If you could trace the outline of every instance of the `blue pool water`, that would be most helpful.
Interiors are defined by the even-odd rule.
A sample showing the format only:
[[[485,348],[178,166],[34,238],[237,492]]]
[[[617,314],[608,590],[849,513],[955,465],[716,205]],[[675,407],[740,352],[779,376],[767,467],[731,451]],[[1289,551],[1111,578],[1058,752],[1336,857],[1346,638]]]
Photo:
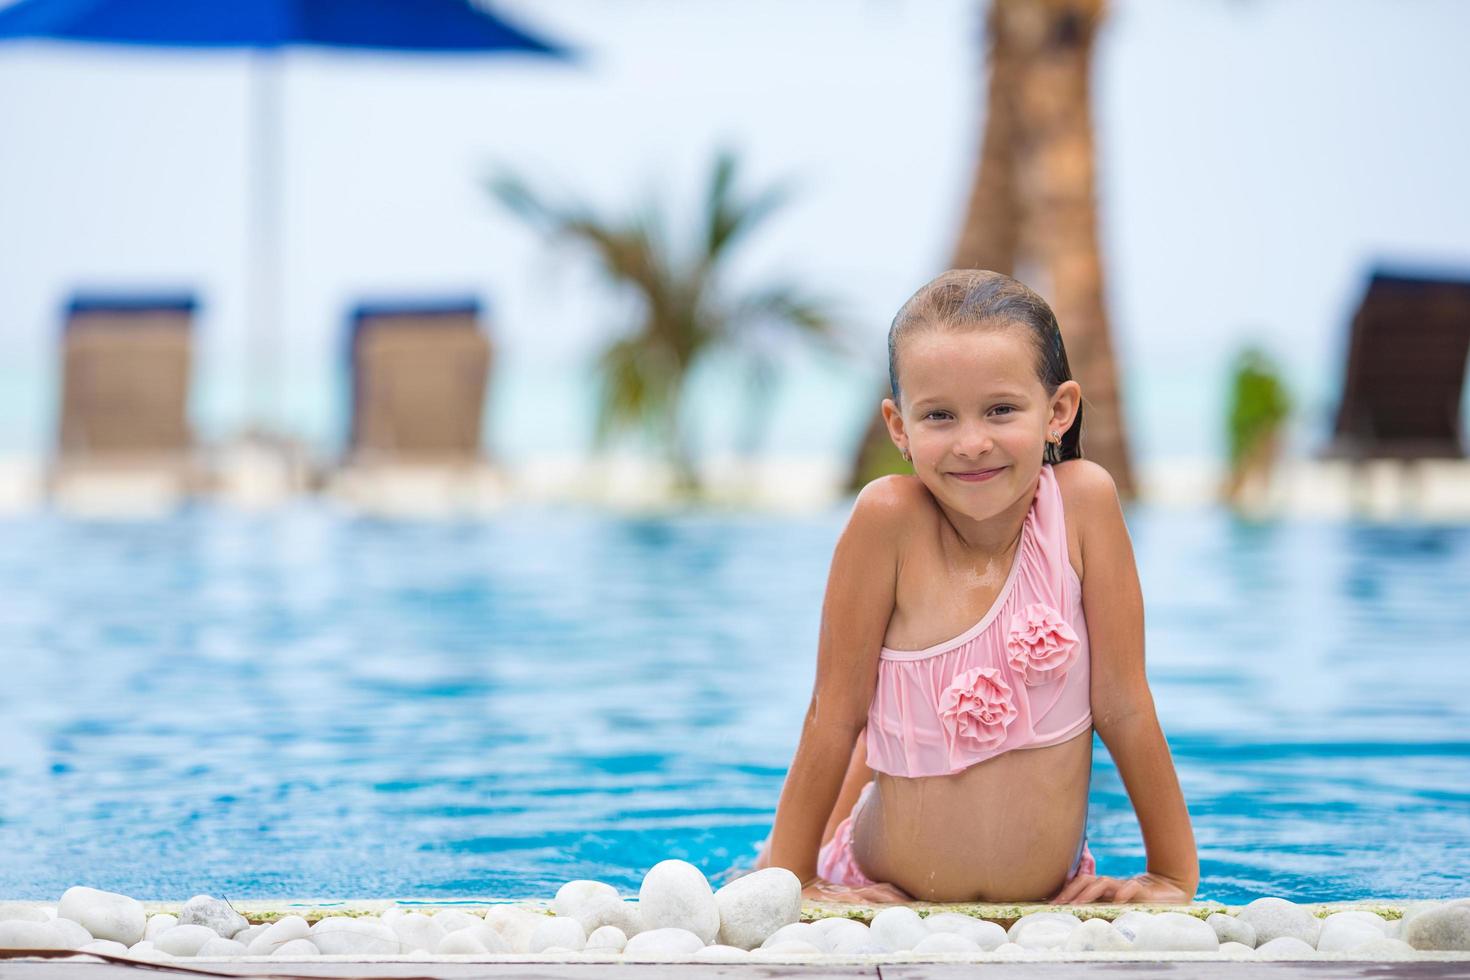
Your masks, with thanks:
[[[0,521],[0,898],[53,899],[75,882],[145,897],[545,896],[571,877],[598,877],[631,890],[654,861],[678,855],[715,874],[749,858],[768,828],[811,685],[820,599],[831,548],[846,513],[798,519],[717,515],[638,519],[529,509],[477,524],[378,523],[306,507],[269,517],[202,509],[159,523],[88,523],[47,516]],[[1470,859],[1470,529],[1293,523],[1245,525],[1218,513],[1130,513],[1146,600],[1150,676],[1195,822],[1204,869],[1201,896],[1235,903],[1266,893],[1313,900],[1465,894]],[[1118,776],[1099,751],[1089,831],[1104,874],[1141,871],[1142,842]]]

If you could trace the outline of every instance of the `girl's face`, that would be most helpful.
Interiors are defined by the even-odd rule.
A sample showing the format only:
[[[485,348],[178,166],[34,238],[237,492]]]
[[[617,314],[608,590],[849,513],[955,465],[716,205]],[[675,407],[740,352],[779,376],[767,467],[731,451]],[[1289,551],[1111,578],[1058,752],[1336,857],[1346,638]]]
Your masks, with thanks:
[[[1037,352],[1029,331],[1021,325],[1004,325],[993,328],[925,330],[902,340],[897,354],[902,409],[886,398],[882,410],[894,443],[910,453],[916,474],[937,499],[959,513],[977,520],[995,516],[1033,491],[1051,432],[1065,433],[1075,417],[1081,393],[1076,381],[1063,382],[1050,396],[1037,373]]]

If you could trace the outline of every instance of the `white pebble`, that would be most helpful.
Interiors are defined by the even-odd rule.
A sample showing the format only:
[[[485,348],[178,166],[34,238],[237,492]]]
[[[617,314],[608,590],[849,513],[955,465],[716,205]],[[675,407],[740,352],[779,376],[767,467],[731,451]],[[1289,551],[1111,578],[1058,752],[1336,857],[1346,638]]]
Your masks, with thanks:
[[[1205,921],[1214,931],[1220,944],[1232,942],[1254,948],[1256,941],[1255,930],[1251,924],[1233,916],[1221,913],[1211,913]]]
[[[926,955],[933,954],[978,953],[982,951],[980,945],[961,935],[949,932],[932,932],[916,944],[911,951],[916,954]]]
[[[639,893],[639,908],[644,924],[648,929],[679,928],[695,933],[705,946],[715,940],[720,928],[720,911],[708,882],[700,870],[688,862],[672,859],[659,862],[644,877]]]
[[[587,933],[576,919],[568,917],[553,917],[545,919],[532,933],[528,941],[528,953],[542,952],[553,946],[559,946],[571,951],[581,950],[585,946]]]
[[[147,916],[141,903],[125,895],[98,890],[83,886],[72,886],[62,895],[58,910],[58,917],[69,919],[82,925],[93,938],[114,940],[132,946],[143,939]]]
[[[751,952],[745,949],[728,945],[714,944],[700,949],[693,955],[694,959],[703,961],[726,962],[742,961],[751,959]]]
[[[482,923],[479,927],[467,930],[457,930],[457,932],[466,933],[478,939],[484,946],[487,952],[494,954],[509,953],[514,951],[506,938],[497,930],[488,924]]]
[[[1235,941],[1227,941],[1220,944],[1218,952],[1231,958],[1250,957],[1255,957],[1255,949],[1251,946]]]
[[[1470,899],[1445,904],[1418,914],[1406,921],[1401,938],[1416,950],[1449,951],[1470,951]]]
[[[143,938],[152,940],[161,933],[178,925],[179,921],[177,916],[167,913],[159,913],[147,917]]]
[[[1331,914],[1321,921],[1323,929],[1335,923],[1344,923],[1351,922],[1376,929],[1380,935],[1388,936],[1392,930],[1391,923],[1375,913],[1365,910],[1345,910]]]
[[[217,899],[207,895],[196,895],[185,903],[179,916],[179,925],[199,925],[209,928],[218,935],[227,938],[232,938],[235,934],[248,927],[247,920],[222,899]]]
[[[129,947],[128,957],[135,959],[143,959],[153,961],[162,961],[175,959],[172,955],[156,948],[152,940],[141,940]]]
[[[993,951],[997,955],[1003,957],[1015,957],[1027,955],[1028,949],[1010,941],[1002,944]]]
[[[675,927],[661,927],[647,930],[629,939],[623,951],[625,957],[632,956],[658,957],[663,956],[679,956],[691,954],[708,945],[701,937],[688,930]]]
[[[552,904],[553,911],[559,916],[575,916],[578,909],[594,898],[602,897],[619,898],[616,888],[603,882],[594,880],[573,880],[562,885],[558,890]]]
[[[1275,939],[1283,937],[1293,937],[1309,945],[1315,945],[1320,928],[1320,922],[1309,911],[1295,903],[1280,898],[1269,897],[1253,900],[1238,913],[1237,917],[1251,925],[1255,931],[1258,948]]]
[[[310,941],[325,955],[357,954],[385,955],[403,952],[403,943],[391,929],[372,917],[357,918],[335,916],[322,919],[312,926],[309,933]]]
[[[125,956],[128,952],[128,948],[122,944],[112,940],[95,940],[80,947],[79,951],[119,956]]]
[[[527,953],[530,936],[547,916],[522,909],[501,907],[489,910],[483,924],[499,933],[509,950],[516,953]]]
[[[643,931],[644,923],[636,906],[613,895],[599,894],[588,899],[577,907],[571,917],[577,920],[588,935],[604,926],[615,926],[626,935],[631,936]]]
[[[791,957],[806,957],[822,955],[825,950],[811,943],[799,940],[787,940],[770,946],[763,946],[751,952],[750,956],[751,960],[768,960],[783,959]]]
[[[1323,923],[1316,946],[1319,952],[1347,952],[1366,944],[1386,937],[1382,931],[1369,924],[1352,920],[1340,920],[1335,922],[1327,921]]]
[[[458,909],[447,909],[436,912],[431,918],[443,929],[446,934],[468,928],[474,928],[483,924],[486,920],[474,914]]]
[[[153,939],[154,947],[175,956],[196,956],[199,948],[210,939],[219,937],[214,930],[200,924],[181,924],[159,934]]]
[[[12,901],[0,902],[0,922],[9,921],[19,921],[46,922],[51,920],[42,908],[27,903]]]
[[[247,947],[238,940],[215,936],[203,944],[194,955],[201,957],[235,957],[247,955]]]
[[[76,948],[94,941],[94,937],[80,924],[70,920],[58,917],[57,919],[49,920],[50,924],[60,930],[63,934],[64,948]]]
[[[408,912],[397,915],[387,923],[392,930],[403,941],[406,950],[420,949],[431,951],[436,950],[447,934],[442,925],[436,922],[433,917],[417,912]]]
[[[1150,921],[1141,926],[1133,943],[1134,949],[1147,952],[1163,952],[1167,951],[1188,952],[1194,951],[1213,952],[1218,949],[1219,941],[1213,928],[1204,921],[1187,914],[1172,912],[1162,912],[1151,916]]]
[[[813,924],[796,922],[780,927],[764,939],[759,947],[768,948],[783,942],[796,941],[805,942],[824,950],[829,949],[829,939],[828,934]]]
[[[1066,934],[1081,924],[1081,920],[1075,914],[1056,912],[1038,912],[1024,915],[1013,924],[1007,932],[1008,941],[1030,947],[1021,938],[1023,932],[1045,925],[1052,930],[1059,929],[1063,931],[1063,942]]]
[[[597,928],[587,936],[585,949],[589,951],[600,951],[621,952],[627,944],[628,937],[620,927],[610,925],[605,925]]]
[[[1356,955],[1371,959],[1392,958],[1415,955],[1416,951],[1410,944],[1398,939],[1384,937],[1364,944],[1350,951]]]
[[[876,944],[867,925],[850,919],[835,917],[817,921],[811,924],[820,932],[826,948],[833,953],[852,954]]]
[[[798,922],[801,908],[801,883],[795,874],[785,868],[769,867],[733,880],[717,891],[715,897],[719,919],[718,942],[748,950],[760,945],[764,939],[783,926]]]
[[[886,908],[873,917],[870,926],[872,941],[896,951],[910,950],[930,933],[916,912],[908,906],[899,905]]]
[[[922,920],[926,928],[932,933],[952,933],[963,937],[975,943],[983,950],[992,950],[1007,940],[1007,932],[996,923],[957,913],[938,913],[927,917]]]
[[[463,929],[444,935],[433,952],[443,955],[460,955],[483,954],[489,951],[475,929]]]
[[[1139,928],[1152,917],[1149,913],[1138,910],[1131,910],[1124,913],[1113,920],[1113,924],[1126,939],[1131,943],[1135,941]]]
[[[304,938],[290,940],[278,947],[269,955],[273,957],[289,958],[312,957],[321,955],[321,951],[317,945],[309,940]]]
[[[1257,957],[1264,959],[1297,959],[1310,958],[1316,956],[1316,950],[1309,944],[1294,936],[1280,936],[1262,943],[1256,950]]]
[[[263,956],[271,955],[277,948],[293,940],[306,938],[310,932],[310,926],[304,918],[298,915],[287,915],[269,924],[252,937],[247,944],[248,955]]]
[[[52,922],[37,922],[21,920],[0,921],[0,949],[70,949],[75,947],[68,945],[64,933]]]
[[[1112,922],[1099,918],[1092,918],[1083,921],[1081,925],[1071,931],[1062,947],[1064,951],[1073,952],[1102,951],[1118,951],[1130,949],[1130,941]]]

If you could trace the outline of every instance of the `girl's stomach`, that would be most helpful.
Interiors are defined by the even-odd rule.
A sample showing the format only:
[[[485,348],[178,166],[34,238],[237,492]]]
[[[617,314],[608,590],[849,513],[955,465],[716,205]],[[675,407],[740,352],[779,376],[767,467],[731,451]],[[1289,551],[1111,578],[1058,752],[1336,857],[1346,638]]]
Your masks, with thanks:
[[[875,791],[853,817],[853,854],[868,877],[895,884],[918,900],[938,902],[1019,902],[1048,900],[1067,880],[1085,830],[1091,769],[1092,733],[1091,728],[1066,742],[1042,748],[1013,750],[952,775],[911,778],[874,772]]]

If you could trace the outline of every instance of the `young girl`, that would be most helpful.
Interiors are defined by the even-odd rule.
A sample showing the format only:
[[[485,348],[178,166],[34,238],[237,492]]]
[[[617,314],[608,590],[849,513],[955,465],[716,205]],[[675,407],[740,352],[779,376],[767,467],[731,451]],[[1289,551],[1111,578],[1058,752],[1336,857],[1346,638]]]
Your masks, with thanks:
[[[1071,376],[1056,318],[1041,297],[1011,277],[985,271],[949,271],[921,288],[899,311],[889,333],[890,398],[881,407],[891,436],[915,475],[884,477],[864,487],[836,547],[823,608],[814,691],[761,866],[784,866],[801,877],[807,898],[868,901],[1188,902],[1197,888],[1198,866],[1191,825],[1144,673],[1142,595],[1114,483],[1103,468],[1081,458],[1082,392]],[[1085,836],[1094,729],[1109,749],[1133,802],[1148,853],[1147,872],[1125,880],[1097,876]]]

